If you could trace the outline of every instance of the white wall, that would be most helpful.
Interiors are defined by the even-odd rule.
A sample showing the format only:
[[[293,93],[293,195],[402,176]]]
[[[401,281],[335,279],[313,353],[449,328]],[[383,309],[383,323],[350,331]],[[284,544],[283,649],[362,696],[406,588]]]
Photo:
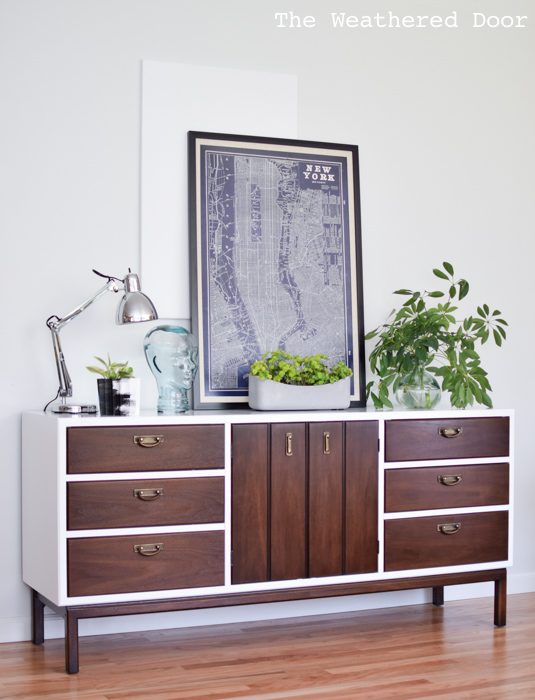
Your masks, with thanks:
[[[299,88],[299,137],[360,145],[366,328],[375,327],[395,303],[389,292],[402,286],[432,286],[431,268],[448,259],[471,284],[467,308],[482,302],[500,308],[510,324],[509,339],[501,351],[489,346],[483,357],[491,380],[495,405],[517,409],[516,547],[509,591],[535,590],[534,508],[535,476],[531,426],[531,354],[535,345],[535,327],[529,315],[532,291],[535,221],[533,202],[535,150],[533,75],[535,63],[535,10],[529,0],[369,0],[251,2],[243,0],[0,0],[0,215],[3,309],[0,408],[2,499],[0,518],[3,540],[0,571],[0,640],[29,637],[29,596],[20,574],[20,411],[40,408],[55,394],[57,383],[45,318],[54,313],[62,315],[97,289],[92,268],[120,277],[128,267],[139,268],[139,223],[141,60],[147,59],[298,75]],[[131,359],[144,384],[144,404],[154,406],[156,394],[140,345],[147,328],[116,328],[110,321],[117,300],[109,294],[61,334],[78,400],[96,401],[94,379],[83,369],[97,353]],[[334,29],[328,25],[331,11],[363,15],[389,11],[403,15],[434,14],[445,17],[457,10],[459,27],[449,29]],[[526,29],[473,29],[470,13],[528,15]],[[290,11],[317,17],[316,28],[278,29],[273,12]],[[311,602],[299,611],[317,610]],[[95,629],[109,629],[103,621]]]

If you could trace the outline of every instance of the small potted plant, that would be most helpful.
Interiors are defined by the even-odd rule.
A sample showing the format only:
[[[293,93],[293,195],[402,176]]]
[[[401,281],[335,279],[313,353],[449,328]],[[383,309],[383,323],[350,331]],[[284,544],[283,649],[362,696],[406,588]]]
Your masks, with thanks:
[[[252,363],[249,378],[249,406],[257,410],[299,410],[322,409],[340,409],[349,407],[352,370],[341,361],[329,367],[327,355],[319,354],[302,357],[279,350],[264,352],[262,359]]]
[[[369,357],[371,371],[378,377],[367,384],[367,398],[371,397],[376,408],[392,407],[389,393],[393,393],[400,404],[407,408],[432,409],[440,400],[441,390],[451,392],[451,406],[461,409],[476,402],[492,408],[492,402],[488,392],[492,390],[486,372],[481,366],[480,357],[475,348],[478,343],[483,345],[491,336],[499,347],[506,338],[505,328],[508,324],[497,310],[492,312],[486,304],[477,307],[477,314],[458,320],[456,301],[462,301],[469,293],[469,283],[464,279],[455,279],[453,266],[445,261],[442,269],[433,269],[434,275],[448,283],[447,302],[438,304],[434,301],[447,295],[441,291],[423,292],[401,289],[393,293],[410,297],[399,310],[394,309],[385,323],[366,335],[366,339],[379,338]],[[442,377],[441,388],[434,377]]]
[[[126,362],[111,362],[109,354],[107,362],[100,358],[95,356],[102,366],[87,366],[88,371],[102,376],[97,380],[100,410],[101,415],[139,415],[140,379],[133,377],[133,368]]]

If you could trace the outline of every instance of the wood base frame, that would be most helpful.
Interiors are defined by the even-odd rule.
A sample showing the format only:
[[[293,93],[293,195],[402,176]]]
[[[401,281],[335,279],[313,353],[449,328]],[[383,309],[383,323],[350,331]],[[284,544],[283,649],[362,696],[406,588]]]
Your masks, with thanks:
[[[211,608],[251,604],[297,600],[425,588],[433,588],[433,605],[438,606],[444,605],[444,586],[491,581],[495,581],[494,602],[494,624],[499,627],[506,626],[506,585],[507,575],[506,568],[486,571],[427,576],[379,581],[351,583],[278,590],[235,593],[220,595],[191,597],[176,599],[58,607],[32,588],[32,640],[34,644],[42,644],[44,640],[44,606],[48,607],[65,619],[65,661],[67,674],[78,673],[79,667],[78,620],[80,619]]]

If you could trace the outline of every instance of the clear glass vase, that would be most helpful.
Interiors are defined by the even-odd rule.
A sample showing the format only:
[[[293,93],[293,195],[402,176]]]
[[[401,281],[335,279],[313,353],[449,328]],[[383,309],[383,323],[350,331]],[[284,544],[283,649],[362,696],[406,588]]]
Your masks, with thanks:
[[[441,389],[437,381],[433,375],[427,371],[423,365],[416,365],[409,373],[402,377],[396,391],[396,399],[399,404],[405,408],[412,409],[432,409],[440,402],[441,396]]]

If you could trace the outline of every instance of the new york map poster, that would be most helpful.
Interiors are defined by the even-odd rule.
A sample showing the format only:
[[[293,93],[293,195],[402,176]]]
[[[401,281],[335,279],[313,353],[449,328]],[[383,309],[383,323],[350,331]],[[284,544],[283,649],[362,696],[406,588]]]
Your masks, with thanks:
[[[357,147],[313,142],[189,132],[189,166],[192,303],[192,331],[199,341],[199,367],[193,393],[193,408],[238,408],[248,401],[248,374],[252,363],[268,350],[282,349],[301,356],[319,353],[328,355],[330,364],[342,360],[353,369],[351,406],[364,406],[364,372],[359,177]]]

